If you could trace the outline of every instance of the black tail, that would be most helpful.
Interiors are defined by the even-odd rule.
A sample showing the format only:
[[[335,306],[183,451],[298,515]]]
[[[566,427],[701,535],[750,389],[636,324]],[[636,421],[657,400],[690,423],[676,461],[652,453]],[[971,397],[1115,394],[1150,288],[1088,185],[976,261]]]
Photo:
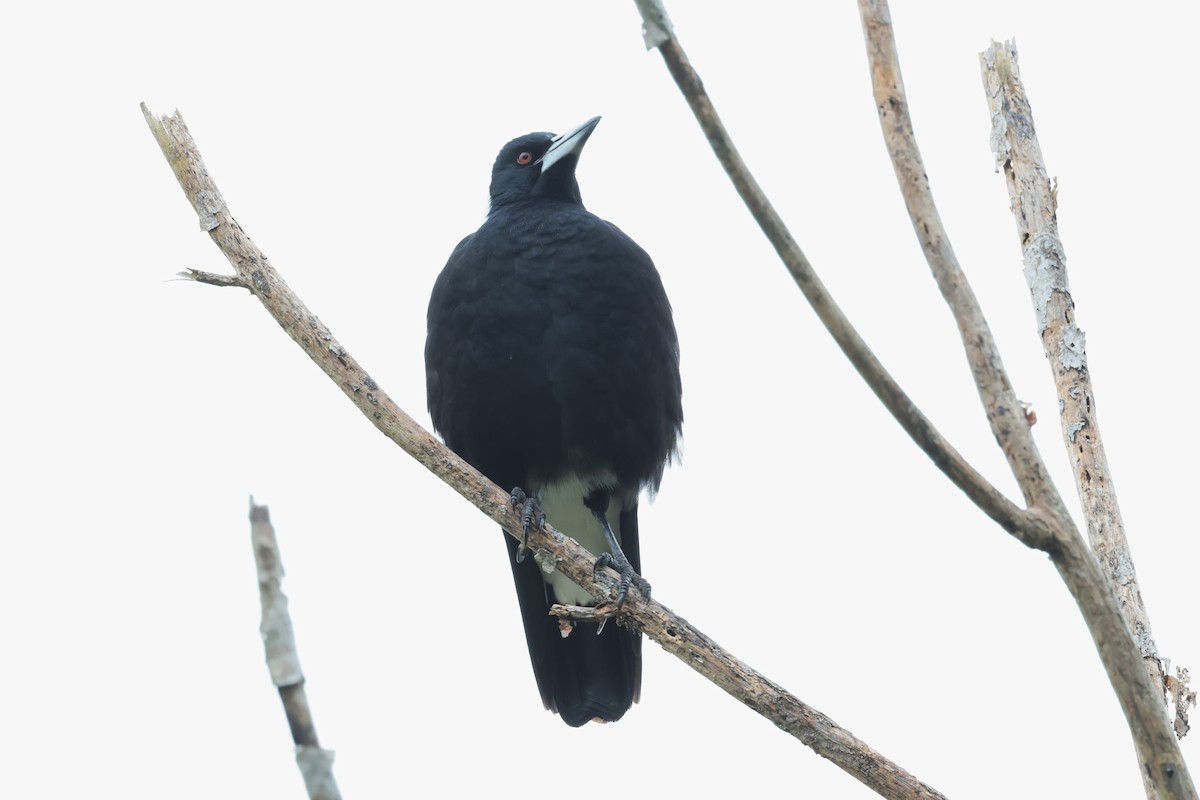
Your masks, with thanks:
[[[559,621],[548,614],[554,591],[544,582],[540,568],[531,556],[518,564],[515,560],[517,541],[505,535],[512,566],[532,665],[543,703],[548,710],[558,713],[567,724],[577,728],[592,720],[617,721],[639,699],[641,678],[641,635],[609,620],[598,636],[596,623],[577,622],[568,637],[562,637]],[[640,570],[640,564],[635,507],[621,514],[622,549],[636,570]]]
[[[576,728],[592,720],[617,721],[637,701],[640,688],[640,636],[610,620],[598,636],[595,623],[577,623],[571,635],[563,639],[556,626],[548,649],[553,655],[554,664],[552,710],[556,710],[567,724]]]

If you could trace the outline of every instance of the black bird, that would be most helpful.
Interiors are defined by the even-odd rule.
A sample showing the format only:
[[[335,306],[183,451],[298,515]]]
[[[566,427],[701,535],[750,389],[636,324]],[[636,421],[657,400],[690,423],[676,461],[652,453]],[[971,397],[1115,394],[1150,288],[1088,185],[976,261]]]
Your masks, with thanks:
[[[650,257],[621,230],[584,209],[575,173],[580,151],[601,118],[596,117],[565,134],[530,133],[503,146],[492,168],[489,212],[481,228],[458,244],[436,282],[429,303],[426,355],[428,404],[435,428],[451,448],[501,487],[514,488],[514,504],[528,491],[527,517],[539,525],[538,504],[551,523],[618,568],[626,582],[641,569],[637,509],[641,489],[658,490],[665,465],[674,456],[682,422],[678,341],[664,287]],[[619,719],[640,696],[641,635],[616,625],[578,624],[568,637],[547,611],[552,602],[592,606],[594,599],[559,572],[545,574],[517,541],[505,536],[530,655],[542,702],[571,726]]]

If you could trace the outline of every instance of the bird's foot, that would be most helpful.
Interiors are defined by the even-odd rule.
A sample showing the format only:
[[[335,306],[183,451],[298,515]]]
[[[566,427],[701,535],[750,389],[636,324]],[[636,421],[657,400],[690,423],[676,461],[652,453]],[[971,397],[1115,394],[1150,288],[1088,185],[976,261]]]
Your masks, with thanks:
[[[620,582],[618,590],[616,606],[619,612],[626,599],[629,587],[633,584],[648,600],[651,595],[651,586],[649,582],[637,573],[618,547],[614,552],[601,554],[597,559],[593,568],[593,574],[605,567],[611,567],[620,574]]]
[[[517,550],[515,559],[517,563],[522,563],[528,552],[528,535],[531,527],[541,530],[544,526],[546,518],[539,499],[535,496],[527,495],[519,486],[513,488],[510,494],[510,503],[514,510],[519,505],[524,505],[521,517],[523,538]]]

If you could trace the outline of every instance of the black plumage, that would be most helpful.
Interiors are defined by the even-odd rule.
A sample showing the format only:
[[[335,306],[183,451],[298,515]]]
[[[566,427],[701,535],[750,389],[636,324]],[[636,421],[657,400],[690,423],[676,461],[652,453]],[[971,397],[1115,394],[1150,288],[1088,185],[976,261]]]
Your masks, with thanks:
[[[667,297],[650,257],[622,231],[584,209],[575,175],[580,150],[600,118],[595,118],[566,134],[533,133],[512,140],[500,151],[492,171],[490,212],[480,229],[460,242],[437,280],[429,303],[426,354],[428,402],[434,425],[450,447],[503,488],[520,487],[539,499],[549,521],[596,553],[606,549],[603,522],[607,520],[633,570],[641,573],[637,509],[641,489],[657,490],[665,466],[675,452],[682,422],[678,343]],[[582,623],[565,639],[547,609],[552,602],[593,603],[584,592],[559,573],[544,575],[533,559],[517,559],[518,543],[505,536],[534,672],[544,705],[575,727],[593,719],[616,720],[638,699],[641,671],[640,636],[610,623],[597,636],[595,626]]]

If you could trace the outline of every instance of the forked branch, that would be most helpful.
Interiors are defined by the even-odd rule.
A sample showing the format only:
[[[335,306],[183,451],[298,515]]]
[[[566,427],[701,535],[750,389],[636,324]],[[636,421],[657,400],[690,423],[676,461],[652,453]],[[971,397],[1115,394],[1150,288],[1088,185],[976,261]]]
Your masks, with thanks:
[[[987,327],[938,219],[911,130],[886,1],[860,1],[877,100],[897,175],[901,180],[914,223],[942,292],[954,311],[987,416],[1030,507],[1020,510],[983,478],[947,443],[883,368],[832,299],[737,152],[699,78],[675,36],[661,0],[636,0],[643,17],[646,46],[658,49],[730,179],[813,309],[863,378],[905,430],[944,473],[986,513],[1020,541],[1047,552],[1081,610],[1129,724],[1144,776],[1161,798],[1196,798],[1196,792],[1178,747],[1161,711],[1162,687],[1151,682],[1113,592],[1048,477]]]
[[[648,47],[657,47],[731,182],[814,311],[856,370],[896,420],[942,472],[996,522],[1027,545],[1044,549],[1053,547],[1053,535],[1049,528],[1029,519],[1026,514],[969,464],[933,425],[885,369],[829,293],[786,226],[737,151],[701,81],[671,29],[665,10],[659,0],[636,0],[643,17],[643,34]]]
[[[955,319],[973,377],[993,435],[1003,451],[1027,505],[1047,505],[1065,514],[1057,492],[1052,484],[985,317],[957,257],[935,203],[924,164],[915,137],[900,68],[886,0],[858,0],[861,15],[875,102],[885,142],[914,231],[936,282]]]

